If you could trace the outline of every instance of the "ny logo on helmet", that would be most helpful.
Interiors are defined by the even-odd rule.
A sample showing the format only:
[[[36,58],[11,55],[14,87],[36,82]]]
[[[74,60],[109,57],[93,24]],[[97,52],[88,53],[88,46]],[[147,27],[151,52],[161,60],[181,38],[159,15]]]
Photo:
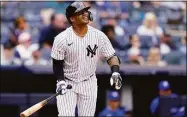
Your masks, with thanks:
[[[86,47],[87,51],[87,56],[90,56],[91,53],[91,59],[95,54],[96,56],[96,50],[98,47],[95,43],[93,50],[89,44],[87,48]]]

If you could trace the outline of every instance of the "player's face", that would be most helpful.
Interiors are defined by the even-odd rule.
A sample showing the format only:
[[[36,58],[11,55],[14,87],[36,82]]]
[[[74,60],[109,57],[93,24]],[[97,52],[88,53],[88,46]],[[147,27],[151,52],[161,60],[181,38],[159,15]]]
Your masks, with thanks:
[[[171,90],[160,90],[159,92],[160,96],[167,96],[171,95]]]
[[[83,10],[79,12],[74,15],[75,23],[78,24],[88,24],[89,22],[88,14],[89,16],[88,10]]]
[[[109,106],[114,110],[118,108],[119,106],[119,101],[117,100],[112,100],[108,101]]]

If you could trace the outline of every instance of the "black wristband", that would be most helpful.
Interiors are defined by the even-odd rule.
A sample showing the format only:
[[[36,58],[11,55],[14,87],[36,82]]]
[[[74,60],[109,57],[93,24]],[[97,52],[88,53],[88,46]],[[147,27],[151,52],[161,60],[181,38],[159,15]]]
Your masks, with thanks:
[[[111,65],[111,69],[112,73],[115,72],[119,72],[119,65],[113,65],[112,67]]]

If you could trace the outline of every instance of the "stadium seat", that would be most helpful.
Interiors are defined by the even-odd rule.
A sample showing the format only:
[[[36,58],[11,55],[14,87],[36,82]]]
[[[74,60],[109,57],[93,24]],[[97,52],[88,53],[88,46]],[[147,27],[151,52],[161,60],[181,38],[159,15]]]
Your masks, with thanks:
[[[45,2],[39,1],[35,2],[37,1],[33,2],[35,1],[30,2],[32,1],[28,1],[26,2],[20,2],[19,7],[19,8],[24,9],[29,9],[38,10],[44,8],[45,8]]]
[[[144,49],[148,49],[153,46],[152,37],[153,36],[139,36],[141,43],[141,48]]]
[[[44,26],[42,22],[41,21],[33,22],[35,21],[30,21],[28,22],[31,28],[38,28],[40,30],[44,28]]]
[[[32,43],[38,43],[39,42],[39,38],[40,34],[39,33],[39,29],[35,28],[36,29],[32,29],[35,31],[32,31]]]
[[[179,65],[181,61],[180,62],[182,55],[183,54],[179,51],[171,51],[170,53],[163,56],[163,58],[168,64],[175,65]]]
[[[132,9],[129,14],[130,14],[129,17],[130,15],[129,20],[129,21],[131,24],[142,23],[143,18],[144,16],[144,12],[139,9]]]
[[[186,59],[186,54],[184,53],[182,53],[180,60],[180,65],[186,65],[187,64]]]
[[[181,38],[177,36],[172,36],[172,38],[171,38],[173,45],[174,43],[176,47],[179,48],[181,45]]]
[[[173,20],[177,20],[181,18],[182,17],[182,13],[180,11],[176,10],[167,9],[169,10],[166,11],[166,15],[168,19]]]
[[[7,9],[13,8],[13,9],[18,7],[18,6],[20,2],[17,2],[13,1],[11,2],[7,2],[4,8]]]
[[[141,49],[141,54],[145,61],[146,60],[147,60],[148,55],[149,53],[149,49]]]
[[[51,55],[51,49],[43,48],[39,51],[41,51],[41,57],[44,59],[50,61],[48,60],[52,60],[51,59],[50,53]]]
[[[3,24],[2,22],[1,27],[1,44],[3,44],[7,42],[9,38],[8,34],[9,32],[8,28],[7,28],[6,24]]]
[[[165,18],[165,11],[161,10],[159,10],[156,12],[158,17],[157,18],[159,25],[163,28],[165,27],[165,23],[166,24],[168,19],[167,18],[166,16]]]
[[[120,59],[122,63],[128,63],[129,61],[128,56],[126,51],[122,50],[117,50],[116,48],[116,54]]]
[[[41,20],[40,14],[36,12],[38,12],[39,11],[35,12],[36,11],[29,9],[31,10],[28,10],[24,12],[24,16],[27,21],[40,22]]]
[[[129,42],[129,40],[127,36],[123,37],[125,36],[119,36],[115,38],[117,39],[116,40],[119,45],[123,47],[125,47]]]
[[[137,28],[142,24],[140,23],[130,23],[132,24],[128,24],[130,25],[124,29],[127,30],[128,35],[136,34]]]

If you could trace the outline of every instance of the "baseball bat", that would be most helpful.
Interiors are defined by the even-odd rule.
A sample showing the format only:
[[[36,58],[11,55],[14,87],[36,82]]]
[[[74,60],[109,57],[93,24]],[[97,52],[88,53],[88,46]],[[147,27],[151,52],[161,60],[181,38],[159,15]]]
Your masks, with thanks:
[[[43,107],[47,104],[49,103],[47,102],[49,102],[55,98],[55,97],[59,95],[61,91],[57,92],[56,94],[54,94],[46,99],[40,102],[39,102],[36,104],[27,109],[20,114],[21,117],[27,117],[31,115],[42,108]],[[69,85],[68,84],[67,89],[71,89],[72,87],[73,86]]]

